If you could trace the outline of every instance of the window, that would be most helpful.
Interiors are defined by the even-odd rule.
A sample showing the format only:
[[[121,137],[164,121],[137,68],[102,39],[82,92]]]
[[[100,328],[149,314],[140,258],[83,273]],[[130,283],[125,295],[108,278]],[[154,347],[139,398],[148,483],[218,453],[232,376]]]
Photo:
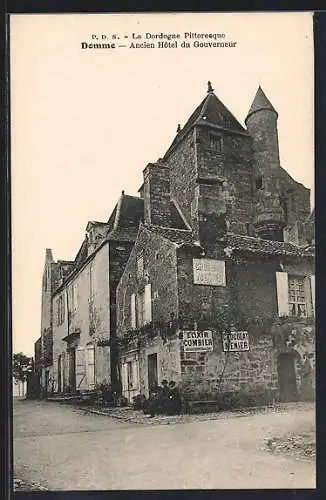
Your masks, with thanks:
[[[64,299],[63,295],[60,295],[57,300],[57,325],[61,325],[64,321],[65,313],[65,307]]]
[[[143,326],[145,323],[145,291],[143,292],[138,294],[137,307],[137,322],[139,327]]]
[[[305,293],[305,283],[303,277],[297,277],[289,276],[288,279],[289,306],[289,312],[291,316],[295,316],[306,317],[307,315],[307,307]]]
[[[132,388],[133,386],[133,364],[130,360],[128,363],[127,361],[127,378],[128,388]]]
[[[220,136],[217,136],[213,134],[210,134],[209,138],[210,142],[210,149],[215,152],[221,152],[222,148],[222,141]]]
[[[135,294],[132,294],[131,297],[130,311],[131,317],[131,328],[134,329],[136,328],[136,298]]]
[[[143,277],[144,271],[144,264],[143,257],[139,257],[137,260],[137,276],[139,277]]]
[[[72,307],[73,311],[77,311],[76,310],[78,306],[78,288],[77,283],[73,283],[71,288],[72,302]]]
[[[93,297],[93,267],[91,262],[89,269],[89,295],[91,300]]]
[[[263,189],[263,181],[262,176],[258,176],[255,180],[255,186],[256,190],[260,190]]]

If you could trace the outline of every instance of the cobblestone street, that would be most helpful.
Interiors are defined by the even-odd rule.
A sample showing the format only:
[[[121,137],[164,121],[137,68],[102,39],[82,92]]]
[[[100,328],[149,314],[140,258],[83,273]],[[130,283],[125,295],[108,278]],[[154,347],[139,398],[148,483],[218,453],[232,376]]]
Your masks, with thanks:
[[[275,411],[268,409],[259,411],[184,416],[168,418],[164,417],[147,418],[139,414],[127,417],[128,410],[119,409],[115,417],[92,414],[87,411],[52,402],[14,401],[14,472],[17,489],[80,490],[163,489],[315,488],[315,464],[312,456],[305,459],[297,456],[271,453],[267,446],[268,440],[314,427],[314,406],[310,404],[287,405]],[[137,417],[142,421],[136,424]],[[166,423],[171,425],[154,425]]]

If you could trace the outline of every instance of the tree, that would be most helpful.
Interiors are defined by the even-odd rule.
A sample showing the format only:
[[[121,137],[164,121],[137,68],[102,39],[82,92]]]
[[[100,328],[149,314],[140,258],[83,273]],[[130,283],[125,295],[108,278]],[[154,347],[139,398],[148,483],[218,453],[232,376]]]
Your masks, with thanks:
[[[27,374],[33,370],[33,358],[26,356],[21,352],[13,354],[12,370],[12,374],[15,381],[15,383],[24,382],[27,380]]]

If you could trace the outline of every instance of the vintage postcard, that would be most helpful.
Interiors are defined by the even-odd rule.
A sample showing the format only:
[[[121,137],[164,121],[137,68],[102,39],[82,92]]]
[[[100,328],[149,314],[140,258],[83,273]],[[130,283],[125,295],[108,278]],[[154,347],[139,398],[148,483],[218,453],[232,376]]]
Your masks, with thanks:
[[[15,490],[138,490],[315,488],[315,351],[314,120],[313,13],[212,13],[11,15],[10,20],[10,51],[13,297],[13,453]]]

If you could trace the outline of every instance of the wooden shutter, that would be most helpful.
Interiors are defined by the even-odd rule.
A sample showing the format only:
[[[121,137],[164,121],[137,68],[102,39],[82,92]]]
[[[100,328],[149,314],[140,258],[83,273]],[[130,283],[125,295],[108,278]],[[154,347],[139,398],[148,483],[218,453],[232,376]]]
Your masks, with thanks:
[[[276,287],[277,291],[278,313],[279,316],[289,316],[289,301],[288,278],[288,274],[285,272],[276,272]]]
[[[136,360],[135,359],[132,363],[132,370],[133,388],[137,388],[139,387],[138,372],[138,361]]]
[[[90,390],[94,389],[95,381],[95,351],[94,346],[87,346],[86,351],[86,376],[87,386],[89,390]]]
[[[145,307],[144,322],[145,324],[151,322],[152,320],[152,308],[151,289],[151,284],[146,284],[145,287]]]
[[[77,347],[76,352],[76,389],[79,390],[86,390],[87,388],[86,371],[86,367],[85,348],[83,347]]]
[[[64,298],[65,299],[64,295],[61,295],[61,299],[62,311],[62,315],[61,322],[62,324],[65,320],[65,302]]]
[[[131,297],[130,313],[131,315],[131,328],[135,329],[136,327],[136,298],[135,294],[132,294]]]
[[[313,273],[311,276],[310,274],[310,279],[311,295],[313,314],[314,316],[315,314],[315,276]]]
[[[128,391],[128,371],[127,362],[123,362],[121,367],[122,373],[122,384],[123,390],[124,392]]]

